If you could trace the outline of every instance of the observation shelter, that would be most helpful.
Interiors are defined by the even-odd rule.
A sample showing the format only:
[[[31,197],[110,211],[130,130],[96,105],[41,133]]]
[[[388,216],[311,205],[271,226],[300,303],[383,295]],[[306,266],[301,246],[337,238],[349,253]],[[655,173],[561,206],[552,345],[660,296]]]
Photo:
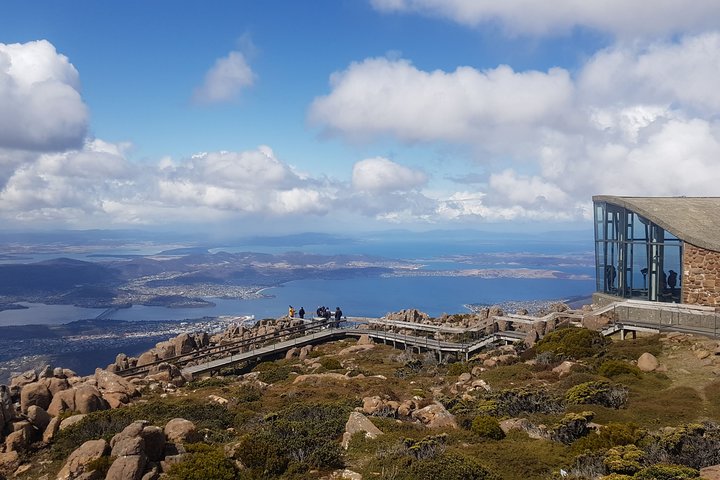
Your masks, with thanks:
[[[596,268],[596,296],[611,301],[614,297],[720,307],[720,197],[629,197],[600,195],[593,197]]]

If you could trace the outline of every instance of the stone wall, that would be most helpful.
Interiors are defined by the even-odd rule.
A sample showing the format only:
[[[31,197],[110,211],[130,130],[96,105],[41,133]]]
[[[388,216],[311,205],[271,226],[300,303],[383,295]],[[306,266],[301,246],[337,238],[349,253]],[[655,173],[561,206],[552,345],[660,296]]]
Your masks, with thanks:
[[[707,250],[685,242],[683,252],[682,281],[682,303],[712,306],[720,306],[720,252]]]

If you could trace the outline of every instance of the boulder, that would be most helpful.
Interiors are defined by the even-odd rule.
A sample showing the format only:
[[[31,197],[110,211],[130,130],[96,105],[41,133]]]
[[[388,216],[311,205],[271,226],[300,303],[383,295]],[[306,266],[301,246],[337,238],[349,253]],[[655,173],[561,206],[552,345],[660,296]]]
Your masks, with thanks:
[[[112,437],[110,441],[110,447],[114,449],[116,443],[122,440],[130,438],[139,438],[143,430],[148,424],[148,422],[143,420],[139,420],[131,423],[120,432]]]
[[[659,367],[659,363],[656,357],[648,352],[644,352],[639,358],[637,362],[637,366],[640,370],[645,372],[649,372],[653,371]]]
[[[38,379],[36,372],[33,370],[29,370],[11,379],[10,389],[13,395],[19,394],[20,391],[25,385],[36,382]]]
[[[102,395],[103,398],[111,409],[115,409],[127,404],[130,403],[130,398],[127,394],[123,393],[107,393],[103,392]]]
[[[26,416],[27,416],[29,422],[34,426],[41,432],[45,430],[50,422],[51,416],[42,408],[36,405],[31,405],[28,409]]]
[[[353,434],[360,432],[364,432],[366,438],[373,439],[384,433],[372,423],[366,416],[359,412],[351,412],[345,426],[345,432],[344,432],[341,445],[345,449],[347,449],[350,440]]]
[[[298,355],[300,349],[296,348],[298,347],[293,347],[286,352],[285,359],[291,359]]]
[[[191,352],[197,348],[194,338],[188,333],[183,333],[172,339],[168,341],[175,346],[175,355],[181,355],[186,354]]]
[[[157,361],[158,357],[156,353],[152,351],[145,352],[138,358],[136,366],[143,366],[151,364]]]
[[[43,433],[42,439],[44,443],[49,443],[53,440],[59,429],[61,421],[60,417],[53,417],[45,429]]]
[[[3,473],[11,474],[19,467],[20,463],[20,459],[19,454],[15,451],[9,451],[4,453],[0,453],[0,476],[1,478]]]
[[[76,414],[78,415],[73,415],[64,419],[60,422],[59,429],[59,430],[63,430],[79,422],[84,418],[86,417],[86,414]]]
[[[75,404],[75,410],[81,413],[85,414],[100,410],[104,410],[109,408],[108,404],[102,397],[97,388],[91,385],[86,384],[80,386],[75,389],[75,394],[74,398]]]
[[[83,475],[89,474],[87,465],[105,455],[108,449],[108,443],[102,439],[98,440],[91,440],[84,443],[81,446],[71,453],[66,462],[58,474],[57,480],[65,480],[76,479],[82,475],[82,478],[88,480],[101,478],[101,475]]]
[[[524,345],[528,348],[532,348],[540,338],[540,333],[539,335],[538,331],[533,328],[526,335],[523,341]]]
[[[26,413],[28,408],[33,405],[37,405],[45,409],[49,407],[52,397],[50,392],[44,382],[32,382],[34,383],[29,383],[23,386],[20,395],[21,412]]]
[[[145,453],[149,461],[156,462],[162,460],[166,441],[165,435],[162,428],[155,426],[145,426],[140,434],[145,441]]]
[[[372,397],[367,397],[363,398],[363,405],[362,410],[365,414],[370,415],[374,415],[378,414],[383,407],[383,403],[382,399],[378,396],[374,396]]]
[[[196,427],[192,421],[180,418],[171,419],[165,426],[164,431],[168,441],[177,444],[191,443],[199,440]]]
[[[400,405],[397,410],[398,415],[406,417],[411,415],[412,412],[415,407],[414,401],[410,400],[404,400]]]
[[[97,387],[103,394],[108,393],[121,393],[131,397],[139,396],[139,393],[134,385],[124,378],[118,375],[98,368],[95,372],[95,378],[97,382]]]
[[[117,440],[111,450],[111,456],[116,457],[139,455],[144,454],[145,446],[145,440],[139,436],[133,436],[131,437],[124,437]]]
[[[421,409],[413,411],[412,418],[419,420],[429,428],[458,428],[457,423],[454,416],[447,411],[443,405],[438,402],[436,402]]]
[[[720,480],[720,465],[715,465],[706,467],[700,469],[700,478],[704,480]]]
[[[70,384],[66,378],[51,377],[45,380],[45,384],[46,384],[52,396],[56,395],[59,392],[71,388]]]
[[[33,429],[28,422],[22,422],[22,425],[17,427],[17,429],[8,435],[5,440],[5,451],[10,452],[14,451],[19,452],[25,452],[32,442]]]
[[[140,480],[142,479],[147,460],[144,454],[142,455],[135,455],[121,456],[115,459],[115,460],[110,467],[106,475],[105,480]]]
[[[575,362],[567,361],[563,361],[561,364],[553,368],[552,371],[559,374],[560,376],[564,376],[570,374],[572,368],[575,364]]]
[[[69,389],[61,391],[54,395],[50,404],[47,409],[47,411],[50,415],[55,417],[66,411],[75,411],[75,389]]]

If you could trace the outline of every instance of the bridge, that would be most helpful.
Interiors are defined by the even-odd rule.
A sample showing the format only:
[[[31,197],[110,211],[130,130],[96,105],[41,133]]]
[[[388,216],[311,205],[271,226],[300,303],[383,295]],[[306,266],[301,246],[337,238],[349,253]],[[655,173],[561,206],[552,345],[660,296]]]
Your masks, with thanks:
[[[271,333],[211,346],[120,371],[116,373],[125,377],[150,373],[154,368],[163,363],[169,363],[181,368],[184,376],[192,378],[215,372],[236,365],[260,360],[267,357],[277,356],[291,349],[346,338],[358,338],[365,335],[377,342],[412,350],[418,352],[431,351],[438,355],[439,361],[450,355],[467,360],[471,354],[490,345],[498,343],[509,343],[521,340],[525,337],[525,333],[513,331],[499,332],[459,342],[443,341],[428,336],[412,335],[386,330],[367,328],[372,325],[432,332],[439,331],[450,333],[464,333],[465,329],[407,322],[382,321],[378,319],[351,317],[339,324],[315,319],[301,325],[285,328]]]
[[[471,354],[494,344],[518,342],[524,339],[527,332],[511,330],[486,334],[485,324],[471,328],[363,317],[350,317],[339,323],[315,318],[304,323],[266,334],[215,345],[117,372],[121,377],[148,373],[161,363],[169,363],[181,368],[185,377],[192,378],[213,373],[235,365],[257,361],[267,357],[279,356],[291,349],[347,338],[358,338],[364,334],[376,342],[421,352],[434,352],[440,361],[451,355],[458,359],[468,360]],[[602,329],[601,333],[607,336],[619,333],[622,340],[630,333],[634,339],[637,332],[658,333],[662,331],[675,331],[717,337],[718,331],[718,312],[707,307],[698,307],[631,300],[616,302],[591,312],[571,311],[551,313],[542,317],[513,314],[490,317],[495,324],[500,321],[529,325],[562,319],[572,324],[580,324],[586,315],[609,315],[615,320]],[[454,335],[459,341],[439,340],[430,336],[438,334]],[[407,334],[408,329],[417,333],[412,335]]]

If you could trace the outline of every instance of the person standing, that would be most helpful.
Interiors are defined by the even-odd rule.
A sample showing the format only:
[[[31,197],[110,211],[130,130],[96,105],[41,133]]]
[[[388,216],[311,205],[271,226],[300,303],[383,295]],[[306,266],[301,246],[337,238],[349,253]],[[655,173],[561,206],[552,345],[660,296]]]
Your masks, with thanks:
[[[294,318],[295,311],[291,304],[290,306],[289,304],[288,315],[289,318]]]
[[[339,307],[336,307],[336,309],[334,315],[335,322],[334,326],[339,328],[339,324],[341,320],[343,314]]]
[[[305,312],[304,307],[301,306],[300,311],[299,309],[298,314],[300,319],[304,319]]]

